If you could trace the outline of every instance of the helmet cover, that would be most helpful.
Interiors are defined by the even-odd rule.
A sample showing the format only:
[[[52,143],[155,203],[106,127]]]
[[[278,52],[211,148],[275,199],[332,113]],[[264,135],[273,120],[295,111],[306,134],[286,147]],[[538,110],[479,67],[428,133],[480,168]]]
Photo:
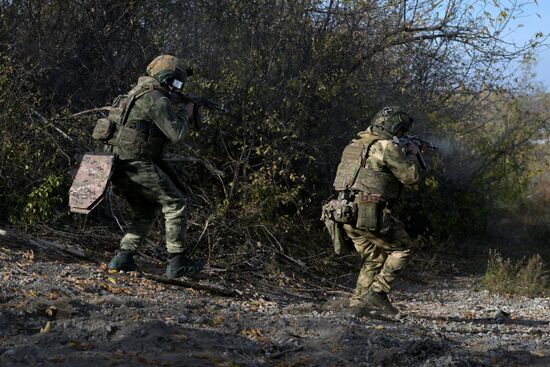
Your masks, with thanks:
[[[147,66],[146,71],[146,75],[150,76],[158,80],[159,82],[164,83],[171,79],[180,80],[178,81],[184,82],[188,73],[185,66],[182,61],[178,58],[174,56],[165,54],[158,56]]]

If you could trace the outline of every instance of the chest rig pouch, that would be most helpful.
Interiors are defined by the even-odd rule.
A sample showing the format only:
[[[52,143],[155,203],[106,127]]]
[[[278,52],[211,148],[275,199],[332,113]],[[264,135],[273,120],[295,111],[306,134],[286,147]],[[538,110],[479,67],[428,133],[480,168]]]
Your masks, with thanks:
[[[108,151],[115,153],[121,160],[132,159],[154,159],[160,154],[166,138],[162,132],[152,121],[129,119],[130,112],[138,99],[148,92],[153,91],[155,87],[143,87],[131,91],[128,95],[120,95],[114,101],[107,117],[98,120],[93,134],[94,138],[106,144]]]
[[[101,118],[97,120],[92,136],[96,140],[106,143],[113,138],[118,126],[124,126],[130,108],[136,98],[136,94],[131,94],[129,95],[119,95],[113,102],[110,108],[108,116],[105,118]]]

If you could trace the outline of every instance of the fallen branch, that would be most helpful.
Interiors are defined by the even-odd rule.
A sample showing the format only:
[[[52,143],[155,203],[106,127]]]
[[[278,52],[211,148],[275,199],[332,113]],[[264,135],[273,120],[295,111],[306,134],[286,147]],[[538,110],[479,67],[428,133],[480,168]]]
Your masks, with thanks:
[[[90,260],[90,255],[84,250],[61,244],[31,237],[25,234],[10,232],[0,229],[0,243],[4,243],[9,246],[14,243],[21,246],[29,246],[45,250],[50,249],[65,255],[69,255],[81,259]]]
[[[242,293],[234,289],[223,288],[221,287],[204,284],[180,278],[174,279],[147,273],[142,273],[142,276],[148,279],[161,283],[195,289],[198,290],[202,290],[206,291],[210,293],[228,297],[235,297],[243,294]]]
[[[110,111],[112,107],[108,106],[104,106],[104,107],[95,108],[87,110],[82,111],[71,115],[71,117],[78,117],[86,114],[105,111]]]
[[[273,247],[277,254],[293,264],[299,267],[301,271],[307,274],[312,278],[316,280],[325,284],[329,284],[330,286],[339,288],[349,292],[353,292],[353,289],[336,283],[332,283],[328,280],[324,278],[318,276],[311,271],[304,263],[289,256],[280,251]]]

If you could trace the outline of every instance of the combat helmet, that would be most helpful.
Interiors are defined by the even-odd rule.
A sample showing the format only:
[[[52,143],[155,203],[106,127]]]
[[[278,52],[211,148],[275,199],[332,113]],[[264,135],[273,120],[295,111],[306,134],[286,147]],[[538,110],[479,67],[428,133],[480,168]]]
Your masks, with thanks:
[[[385,106],[374,117],[371,122],[372,130],[377,133],[384,135],[398,136],[407,132],[411,127],[414,121],[412,117],[405,112],[398,106]]]
[[[163,84],[170,82],[176,81],[180,82],[182,87],[187,76],[191,75],[192,71],[186,68],[182,61],[178,58],[174,56],[165,54],[156,57],[146,68],[146,75],[153,77]]]

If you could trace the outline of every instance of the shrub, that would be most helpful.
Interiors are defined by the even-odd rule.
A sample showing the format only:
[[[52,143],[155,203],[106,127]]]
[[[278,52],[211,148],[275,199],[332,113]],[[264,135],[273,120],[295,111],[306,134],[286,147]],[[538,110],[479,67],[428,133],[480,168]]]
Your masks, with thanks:
[[[515,261],[509,258],[504,258],[497,250],[490,250],[487,268],[484,278],[484,285],[487,290],[503,294],[511,294],[530,297],[537,296],[544,296],[549,294],[550,286],[548,275],[548,271],[545,271],[543,261],[541,256],[537,254],[533,255],[527,260],[524,258]]]

